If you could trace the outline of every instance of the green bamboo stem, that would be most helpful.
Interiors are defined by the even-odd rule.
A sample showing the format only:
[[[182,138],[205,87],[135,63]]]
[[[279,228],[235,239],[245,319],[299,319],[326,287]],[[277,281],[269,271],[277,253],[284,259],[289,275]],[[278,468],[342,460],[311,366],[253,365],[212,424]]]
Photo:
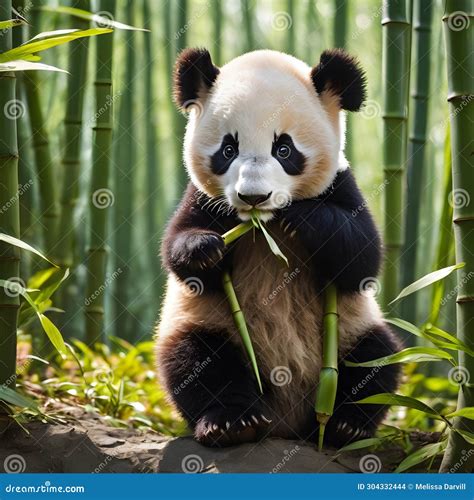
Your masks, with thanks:
[[[323,334],[323,350],[322,365],[319,382],[316,393],[315,408],[317,418],[319,425],[319,441],[318,446],[321,451],[323,445],[325,429],[327,423],[333,413],[337,390],[338,378],[338,322],[337,299],[337,292],[336,287],[332,284],[328,284],[325,290],[324,301]]]
[[[17,132],[16,122],[5,110],[16,100],[15,85],[15,72],[0,72],[0,132],[0,208],[9,206],[5,209],[0,210],[0,231],[18,238],[20,234],[19,205],[17,194],[18,190],[18,165]],[[10,388],[15,388],[17,323],[19,304],[19,297],[6,293],[4,288],[0,286],[0,384],[6,384]],[[19,277],[20,252],[16,247],[0,242],[0,279],[7,280]],[[0,39],[0,53],[12,48],[12,37],[11,30],[3,30]],[[12,0],[5,0],[0,3],[0,19],[11,19]]]
[[[174,119],[175,151],[176,151],[177,181],[178,197],[180,198],[189,181],[187,173],[184,165],[182,147],[186,124],[186,119],[183,114],[175,110],[173,115]],[[176,54],[181,52],[187,46],[188,30],[188,0],[181,0],[172,4],[177,8],[176,17],[176,41],[175,48]]]
[[[444,150],[443,201],[443,207],[440,215],[439,230],[439,241],[437,247],[437,257],[432,269],[441,269],[447,267],[451,263],[453,243],[453,232],[452,228],[453,210],[450,198],[450,194],[452,190],[451,140],[450,139],[449,126],[446,135]],[[432,288],[431,309],[428,322],[437,326],[441,307],[441,303],[445,287],[445,280],[441,280],[433,284]]]
[[[247,52],[251,51],[255,49],[255,42],[253,20],[254,22],[254,8],[252,0],[241,0],[241,7],[242,17],[244,29],[244,33],[243,42],[244,40],[243,52]]]
[[[85,340],[90,347],[96,342],[104,342],[104,292],[97,293],[106,282],[107,248],[107,225],[109,213],[107,209],[110,171],[112,152],[113,118],[113,99],[112,72],[113,50],[113,32],[96,43],[95,81],[95,113],[96,119],[93,129],[93,137],[92,170],[88,201],[90,217],[89,245],[87,263],[87,276],[85,310]],[[99,0],[98,11],[107,12],[114,17],[116,0]],[[106,204],[100,203],[99,194],[104,193]]]
[[[295,32],[296,19],[295,18],[295,0],[287,0],[286,5],[286,13],[288,14],[290,22],[288,24],[286,44],[286,52],[291,55],[296,55],[295,52],[296,47]]]
[[[25,92],[31,128],[34,162],[39,194],[39,219],[42,231],[43,247],[47,255],[55,260],[55,250],[59,215],[59,211],[56,167],[51,153],[49,135],[42,106],[43,89],[40,84],[41,72],[31,71],[26,71],[23,76]],[[40,12],[38,8],[43,3],[39,0],[33,2],[35,8],[31,8],[31,18],[30,37],[38,33],[40,18]]]
[[[244,315],[240,307],[230,276],[228,272],[224,272],[223,277],[223,287],[230,307],[234,322],[241,337],[246,350],[250,359],[259,388],[260,392],[263,393],[262,385],[255,355],[249,332],[248,331]]]
[[[407,193],[405,217],[405,237],[402,262],[402,286],[404,287],[413,282],[417,279],[416,265],[418,252],[418,245],[420,222],[420,214],[425,156],[425,152],[428,109],[428,98],[430,86],[430,78],[431,28],[433,1],[414,0],[414,21],[413,25],[414,35],[414,57],[413,66],[416,72],[415,84],[412,93],[412,99],[413,119],[411,125],[408,146],[407,171]],[[400,304],[402,318],[417,324],[417,302],[418,294],[413,294]]]
[[[113,316],[115,335],[133,342],[135,330],[130,309],[130,293],[132,249],[132,238],[134,203],[134,180],[136,176],[136,160],[137,156],[135,130],[135,112],[134,99],[136,95],[137,78],[135,56],[137,51],[136,44],[136,35],[134,31],[123,31],[123,40],[126,48],[125,57],[125,69],[123,86],[121,90],[120,103],[119,122],[114,141],[115,146],[114,191],[115,198],[114,209],[114,269],[120,273],[114,281],[114,311]],[[135,7],[132,2],[126,2],[125,13],[124,17],[130,25],[134,26],[135,12]]]
[[[400,256],[403,240],[402,214],[404,183],[404,168],[406,160],[407,118],[408,85],[409,75],[410,25],[407,18],[407,5],[405,0],[387,0],[384,4],[382,23],[383,29],[383,63],[382,80],[384,84],[384,103],[383,118],[384,126],[383,155],[383,164],[386,187],[385,188],[384,211],[385,216],[384,235],[386,254],[383,278],[383,304],[386,308],[389,303],[397,294],[399,290],[399,278]]]
[[[465,262],[465,266],[458,271],[457,320],[457,337],[472,349],[474,345],[474,331],[472,327],[472,319],[474,315],[474,280],[469,278],[474,271],[474,204],[472,197],[474,190],[474,178],[472,170],[472,142],[474,134],[474,61],[472,52],[474,44],[474,0],[446,0],[443,20],[446,48],[448,84],[448,98],[450,114],[454,212],[453,216],[457,263]],[[466,450],[473,446],[464,440],[458,432],[450,431],[448,445],[440,468],[440,472],[448,472],[455,467],[457,472],[472,472],[474,465],[474,455],[466,454]],[[460,350],[458,360],[460,368],[465,375],[465,382],[459,386],[457,409],[474,406],[474,358]],[[454,430],[474,432],[474,421],[464,418],[457,418],[454,422]]]
[[[87,80],[87,70],[89,39],[83,38],[68,45],[69,52],[68,77],[66,99],[66,109],[64,121],[64,150],[62,160],[62,177],[63,181],[60,205],[59,232],[60,238],[58,242],[56,253],[58,266],[66,267],[72,267],[74,262],[74,249],[76,226],[76,221],[74,216],[79,196],[79,183],[81,160],[81,142],[83,131],[83,119],[84,97]],[[88,11],[92,10],[90,0],[74,0],[70,6]],[[73,17],[74,27],[80,29],[89,29],[90,22]],[[102,40],[96,44],[99,48],[104,41]],[[67,287],[60,292],[63,297]]]
[[[145,64],[144,73],[145,118],[146,126],[146,225],[148,246],[148,263],[151,273],[156,299],[160,297],[164,282],[158,251],[160,231],[165,222],[165,215],[167,211],[167,204],[164,189],[165,184],[161,164],[158,160],[157,149],[158,134],[157,130],[156,95],[156,86],[154,82],[153,73],[155,67],[153,41],[151,33],[143,33]],[[150,0],[144,0],[143,7],[145,28],[152,30],[153,19],[150,4]]]
[[[337,48],[347,49],[347,30],[349,10],[349,0],[334,0],[334,6],[335,12],[333,30],[333,46]],[[352,115],[348,112],[346,115],[346,140],[344,152],[346,157],[352,165],[353,159],[352,124]]]
[[[222,64],[222,27],[223,23],[222,6],[222,0],[213,0],[212,7],[213,29],[213,60],[218,67]]]

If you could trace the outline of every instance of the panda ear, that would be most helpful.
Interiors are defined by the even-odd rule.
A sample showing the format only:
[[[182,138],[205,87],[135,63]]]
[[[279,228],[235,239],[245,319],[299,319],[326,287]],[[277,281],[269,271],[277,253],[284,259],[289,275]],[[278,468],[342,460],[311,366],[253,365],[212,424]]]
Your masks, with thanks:
[[[212,86],[219,73],[219,68],[213,64],[209,52],[205,49],[193,48],[189,48],[182,51],[178,57],[174,68],[173,87],[174,99],[176,103],[181,109],[186,110],[187,107],[206,95]]]
[[[358,61],[341,49],[325,50],[321,55],[319,64],[311,70],[311,79],[316,90],[323,100],[330,101],[336,98],[339,108],[349,111],[358,111],[366,98],[366,79],[365,74]]]

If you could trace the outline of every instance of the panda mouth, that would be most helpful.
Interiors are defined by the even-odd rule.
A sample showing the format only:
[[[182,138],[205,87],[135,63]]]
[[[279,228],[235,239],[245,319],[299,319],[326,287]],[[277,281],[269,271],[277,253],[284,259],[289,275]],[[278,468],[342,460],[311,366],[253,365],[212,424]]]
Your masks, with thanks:
[[[272,209],[264,208],[257,208],[259,219],[265,222],[269,221],[273,218],[274,214]],[[246,221],[251,220],[252,214],[255,209],[251,208],[240,208],[236,210],[241,220]]]

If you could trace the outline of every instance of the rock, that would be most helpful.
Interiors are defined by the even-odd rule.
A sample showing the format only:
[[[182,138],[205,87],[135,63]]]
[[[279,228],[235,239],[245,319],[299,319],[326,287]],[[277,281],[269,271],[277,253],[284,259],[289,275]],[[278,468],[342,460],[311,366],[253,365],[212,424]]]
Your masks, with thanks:
[[[81,472],[85,473],[140,472],[200,472],[204,473],[249,472],[257,473],[310,472],[359,472],[360,457],[369,453],[337,455],[335,451],[318,452],[313,445],[303,442],[271,438],[258,443],[251,443],[224,449],[212,449],[201,446],[190,437],[172,438],[149,432],[144,433],[136,430],[110,427],[103,424],[98,418],[77,419],[73,424],[48,424],[33,422],[27,425],[29,434],[19,427],[10,427],[2,437],[0,448],[0,465],[8,472],[18,468],[23,472]],[[386,460],[378,453],[382,471],[391,469],[393,465]]]

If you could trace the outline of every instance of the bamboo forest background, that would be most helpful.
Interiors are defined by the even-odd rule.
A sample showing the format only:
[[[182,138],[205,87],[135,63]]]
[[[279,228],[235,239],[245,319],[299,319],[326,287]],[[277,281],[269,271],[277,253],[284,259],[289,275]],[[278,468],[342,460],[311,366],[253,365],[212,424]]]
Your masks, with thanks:
[[[114,125],[109,179],[91,193],[92,136],[97,116],[93,103],[93,51],[104,42],[104,37],[76,43],[73,48],[57,48],[44,54],[43,61],[65,69],[70,65],[83,81],[75,83],[73,100],[83,99],[82,136],[77,158],[67,158],[68,76],[60,73],[35,73],[40,85],[39,103],[42,123],[31,123],[39,117],[34,114],[23,90],[11,112],[18,121],[20,136],[22,238],[45,251],[52,260],[70,268],[70,275],[56,296],[55,303],[66,312],[58,316],[62,332],[67,338],[86,338],[84,312],[95,308],[99,294],[105,298],[105,336],[94,340],[103,340],[112,335],[134,342],[150,336],[158,314],[165,276],[159,262],[159,247],[164,224],[176,205],[187,181],[181,156],[184,121],[171,102],[171,70],[176,53],[186,46],[206,46],[219,65],[244,52],[258,48],[269,48],[286,51],[314,65],[324,47],[342,46],[358,56],[367,70],[369,99],[362,112],[350,117],[347,151],[354,173],[381,228],[383,224],[383,198],[385,187],[382,154],[382,39],[380,2],[367,0],[358,2],[310,1],[144,1],[110,2],[116,11],[104,15],[134,26],[148,28],[150,32],[118,30],[113,34],[114,42],[113,86],[105,105],[113,109]],[[439,15],[443,8],[438,4],[437,15],[422,29],[431,28],[432,43],[426,49],[419,71],[430,73],[429,108],[425,150],[422,160],[425,166],[419,192],[419,214],[408,209],[404,215],[420,220],[415,232],[405,244],[402,275],[406,284],[438,267],[438,251],[442,231],[451,231],[451,218],[442,212],[451,208],[446,203],[443,148],[448,123],[447,94],[442,28]],[[88,249],[94,217],[107,217],[107,279],[86,290]],[[32,8],[29,30],[34,33],[54,28],[81,27],[90,24],[64,15]],[[454,331],[455,293],[444,301],[440,313],[444,327]],[[430,290],[417,299],[417,309],[410,319],[416,322],[428,318],[431,309]],[[41,147],[49,163],[43,166],[50,191],[42,192],[34,163],[45,159],[34,154]],[[22,279],[26,281],[36,267],[26,253],[22,262]],[[454,255],[451,245],[443,254],[446,265],[453,263]],[[49,241],[51,222],[60,228],[55,241]],[[92,10],[95,4],[84,0],[70,4]],[[55,2],[36,1],[33,5],[59,5]],[[381,283],[373,281],[374,293],[380,292]],[[402,213],[394,213],[400,225]]]
[[[0,132],[11,155],[15,125],[18,131],[19,186],[17,195],[15,180],[0,179],[5,184],[0,222],[16,230],[15,206],[20,203],[20,239],[41,251],[59,267],[52,268],[31,251],[22,251],[19,277],[14,269],[17,253],[2,241],[0,271],[1,280],[18,281],[23,298],[19,316],[18,371],[20,386],[29,393],[68,395],[95,407],[118,425],[144,425],[165,433],[180,434],[185,426],[169,407],[156,383],[151,340],[164,291],[165,277],[158,254],[164,228],[188,181],[182,161],[182,143],[186,118],[177,112],[171,97],[172,67],[177,54],[186,46],[206,46],[218,66],[251,49],[267,48],[285,51],[315,66],[323,49],[341,46],[358,57],[367,72],[368,99],[361,112],[348,117],[346,154],[387,244],[384,275],[364,282],[361,292],[375,294],[386,312],[420,327],[399,330],[408,346],[431,341],[437,347],[460,351],[461,377],[472,360],[472,251],[470,188],[466,150],[472,138],[472,74],[463,65],[472,69],[473,1],[388,1],[384,10],[379,0],[169,0],[63,0],[20,0],[12,2],[23,25],[6,28],[0,33],[0,43],[6,43],[6,30],[11,29],[14,48],[41,32],[71,28],[98,28],[97,17],[70,15],[69,6],[100,14],[100,29],[91,36],[43,51],[41,62],[68,71],[16,71],[16,98],[4,99]],[[459,383],[446,363],[407,363],[402,394],[429,399],[438,411],[455,411]],[[400,290],[426,274],[456,264],[452,214],[458,221],[458,261],[468,261],[464,272],[445,272],[447,278],[391,304]],[[1,324],[0,382],[14,386],[14,341]],[[391,414],[391,420],[404,429],[415,427],[445,432],[443,417],[434,423],[430,413],[421,417],[410,411]],[[460,397],[458,406],[471,421],[469,439],[474,443],[472,385],[465,384],[466,402]],[[18,298],[4,281],[2,322],[18,304]],[[450,360],[456,369],[457,360],[437,348],[436,356],[423,351],[422,361]],[[43,329],[67,361],[59,361]],[[462,286],[465,290],[456,316],[456,300]],[[458,153],[451,155],[450,121],[454,124],[451,136]],[[67,345],[51,326],[49,320],[57,325]],[[454,171],[464,173],[452,179],[451,156]],[[444,450],[446,439],[431,455]],[[0,64],[6,48],[0,44]],[[419,361],[411,351],[408,361]],[[12,84],[0,82],[9,92]],[[446,46],[453,51],[447,59]],[[48,368],[37,366],[50,361]]]

